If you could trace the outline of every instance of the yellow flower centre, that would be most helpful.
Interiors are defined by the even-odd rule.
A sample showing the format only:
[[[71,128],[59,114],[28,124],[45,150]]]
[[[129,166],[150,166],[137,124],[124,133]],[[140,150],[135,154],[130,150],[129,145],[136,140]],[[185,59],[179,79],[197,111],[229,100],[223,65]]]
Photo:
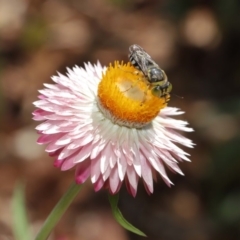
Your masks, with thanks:
[[[117,62],[115,62],[113,67],[110,63],[110,65],[103,76],[99,84],[98,89],[98,105],[103,114],[113,122],[119,125],[130,127],[140,128],[150,123],[159,113],[161,109],[165,107],[170,96],[168,95],[161,98],[157,97],[153,95],[151,90],[151,86],[148,80],[141,71],[136,69],[129,63],[125,64]]]

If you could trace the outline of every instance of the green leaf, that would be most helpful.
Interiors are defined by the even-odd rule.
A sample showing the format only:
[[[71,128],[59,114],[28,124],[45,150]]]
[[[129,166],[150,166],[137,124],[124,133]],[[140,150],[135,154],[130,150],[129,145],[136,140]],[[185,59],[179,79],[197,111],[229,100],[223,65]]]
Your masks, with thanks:
[[[113,214],[117,222],[123,227],[129,231],[130,231],[138,235],[145,237],[147,237],[146,234],[145,234],[141,231],[128,222],[123,216],[121,212],[118,208],[117,206],[118,202],[119,196],[118,194],[114,195],[110,195],[109,193],[109,202],[110,202]]]
[[[16,240],[31,240],[32,238],[29,230],[29,226],[27,218],[24,195],[24,188],[23,184],[19,183],[18,183],[15,188],[12,201],[13,217],[13,230],[15,237]]]

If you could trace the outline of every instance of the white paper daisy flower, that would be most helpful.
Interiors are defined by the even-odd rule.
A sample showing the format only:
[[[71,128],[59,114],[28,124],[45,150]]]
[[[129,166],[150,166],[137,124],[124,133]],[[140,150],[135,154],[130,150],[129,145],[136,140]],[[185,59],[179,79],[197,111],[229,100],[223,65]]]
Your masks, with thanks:
[[[176,145],[180,144],[189,147],[193,147],[192,141],[179,134],[177,130],[191,132],[192,128],[187,127],[188,122],[171,118],[184,113],[176,108],[166,106],[166,101],[170,96],[159,98],[153,95],[142,75],[136,74],[136,70],[130,63],[126,64],[115,62],[113,66],[103,67],[98,63],[94,65],[85,63],[85,68],[76,67],[68,70],[67,76],[60,74],[51,78],[56,84],[44,84],[45,88],[40,93],[39,100],[34,103],[37,108],[33,113],[35,121],[45,121],[36,128],[41,135],[38,140],[38,144],[47,144],[46,150],[50,155],[56,157],[54,165],[64,171],[76,167],[75,179],[78,184],[82,184],[90,178],[96,191],[107,187],[112,194],[118,193],[124,181],[131,195],[136,196],[138,181],[142,179],[147,193],[153,193],[153,181],[158,173],[169,187],[172,183],[165,172],[165,167],[182,175],[184,175],[178,166],[178,161],[184,160],[189,161],[187,153]]]

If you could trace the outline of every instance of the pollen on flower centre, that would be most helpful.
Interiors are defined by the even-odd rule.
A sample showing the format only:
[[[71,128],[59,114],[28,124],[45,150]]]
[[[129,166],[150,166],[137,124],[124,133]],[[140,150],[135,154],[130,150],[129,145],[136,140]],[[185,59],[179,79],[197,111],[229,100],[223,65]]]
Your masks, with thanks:
[[[161,98],[157,97],[152,94],[150,85],[148,81],[141,71],[134,68],[130,63],[126,64],[115,62],[114,66],[110,65],[107,70],[99,84],[98,89],[98,106],[105,116],[115,123],[125,126],[130,127],[140,128],[150,123],[158,114],[160,110],[166,106],[166,97]]]

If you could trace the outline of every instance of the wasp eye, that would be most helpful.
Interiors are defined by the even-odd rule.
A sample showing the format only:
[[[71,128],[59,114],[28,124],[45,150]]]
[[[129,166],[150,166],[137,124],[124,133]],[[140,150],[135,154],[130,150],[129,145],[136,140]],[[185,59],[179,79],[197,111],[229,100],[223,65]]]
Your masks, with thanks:
[[[151,89],[153,90],[151,90],[153,95],[157,97],[162,97],[163,93],[162,88],[161,90],[160,86],[156,86]]]
[[[172,84],[168,82],[169,84],[167,88],[166,92],[169,93],[172,91]]]

